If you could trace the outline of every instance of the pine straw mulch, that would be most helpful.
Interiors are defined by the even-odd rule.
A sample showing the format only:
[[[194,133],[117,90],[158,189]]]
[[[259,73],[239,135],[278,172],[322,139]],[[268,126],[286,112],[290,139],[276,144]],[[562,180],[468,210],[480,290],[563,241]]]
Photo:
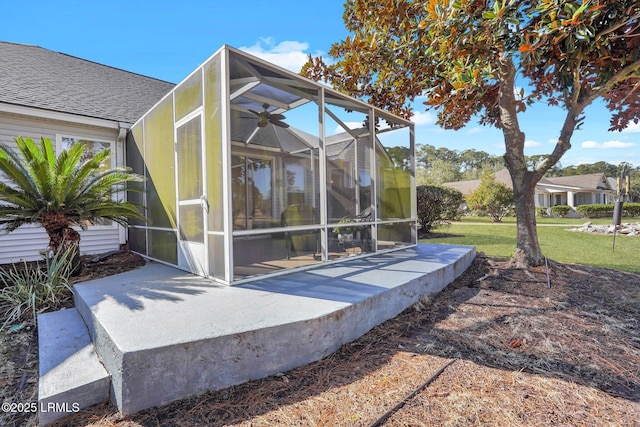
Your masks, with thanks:
[[[38,350],[37,329],[29,313],[16,325],[22,328],[11,332],[0,332],[0,402],[5,403],[18,403],[29,404],[37,401],[38,363]],[[85,256],[81,257],[82,268],[79,274],[71,279],[72,284],[82,282],[131,270],[144,265],[145,261],[140,256],[130,252],[125,251],[118,253],[111,253],[100,256]],[[18,413],[6,413],[0,410],[0,426],[37,426],[37,417],[33,414],[28,412]],[[43,309],[43,311],[53,311],[66,308],[73,307],[73,296],[71,292],[64,292],[57,303]],[[0,312],[0,325],[5,321],[4,315]],[[0,268],[10,268],[10,265],[2,265]],[[23,264],[17,264],[20,269]]]
[[[437,296],[424,300],[324,359],[285,373],[183,400],[128,416],[121,415],[107,402],[66,418],[59,425],[132,427],[137,426],[368,426],[374,424],[389,426],[548,426],[565,425],[588,426],[640,426],[640,274],[575,265],[551,263],[548,282],[545,267],[528,271],[501,269],[499,260],[479,256],[466,272]],[[433,380],[387,418],[379,422],[379,418],[428,380]],[[17,383],[22,369],[32,379],[33,372],[18,365],[13,380]],[[35,394],[23,395],[19,400],[36,399]],[[433,378],[435,372],[444,367],[442,374]]]

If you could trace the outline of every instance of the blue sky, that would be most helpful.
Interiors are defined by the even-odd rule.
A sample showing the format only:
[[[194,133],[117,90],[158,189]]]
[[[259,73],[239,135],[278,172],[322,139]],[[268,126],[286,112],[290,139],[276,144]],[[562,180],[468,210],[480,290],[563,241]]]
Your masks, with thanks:
[[[132,1],[112,0],[108,1],[32,0],[23,2],[3,1],[0,5],[0,40],[35,45],[142,74],[177,83],[203,62],[223,44],[234,46],[297,72],[308,54],[318,55],[328,51],[332,43],[345,38],[347,34],[342,21],[343,0],[324,0],[320,3],[295,0],[232,0]],[[563,166],[604,161],[615,164],[626,161],[640,167],[640,126],[633,126],[622,132],[608,132],[609,113],[600,104],[588,108],[585,124],[574,134],[571,150],[560,160]],[[473,148],[497,155],[504,154],[504,145],[501,132],[472,122],[460,131],[444,131],[435,125],[435,113],[426,111],[419,100],[415,104],[416,142],[457,150]],[[528,111],[520,120],[527,141],[526,154],[546,154],[553,149],[552,141],[557,138],[564,116],[563,111],[540,105]]]

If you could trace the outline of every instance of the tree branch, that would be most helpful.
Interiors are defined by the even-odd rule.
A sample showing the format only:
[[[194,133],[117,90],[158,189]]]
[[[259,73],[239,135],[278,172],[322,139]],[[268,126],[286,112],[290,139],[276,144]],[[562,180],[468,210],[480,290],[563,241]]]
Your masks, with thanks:
[[[611,33],[631,22],[635,20],[640,19],[640,13],[637,14],[632,16],[631,16],[624,22],[622,22],[596,35],[596,38],[599,38]]]
[[[519,124],[514,90],[516,69],[511,57],[503,57],[499,60],[500,86],[498,96],[498,103],[500,118],[500,124],[503,132],[506,150],[504,159],[508,168],[512,174],[517,170],[527,170],[526,160],[524,156],[524,135],[521,130]]]
[[[584,110],[587,106],[597,98],[611,91],[616,84],[630,77],[636,77],[640,78],[640,61],[636,61],[621,69],[610,78],[604,85],[594,88],[589,95],[579,104],[580,110]]]
[[[568,110],[557,142],[552,153],[538,164],[538,165],[534,170],[536,177],[542,178],[547,171],[557,163],[560,159],[571,147],[570,141],[578,121],[578,117],[582,112],[583,110],[575,107]]]

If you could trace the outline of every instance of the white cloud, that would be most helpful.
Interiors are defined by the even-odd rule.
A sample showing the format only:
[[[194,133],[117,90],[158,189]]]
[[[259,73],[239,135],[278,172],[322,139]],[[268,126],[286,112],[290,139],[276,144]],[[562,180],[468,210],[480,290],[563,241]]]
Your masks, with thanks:
[[[536,141],[530,140],[526,140],[524,146],[525,148],[529,148],[542,146],[542,143]]]
[[[252,46],[246,47],[240,47],[241,50],[294,72],[298,73],[307,59],[308,53],[317,56],[323,52],[306,52],[309,48],[309,44],[305,42],[293,41],[285,41],[278,43],[270,36],[265,38],[260,38],[258,42]]]
[[[559,141],[558,140],[557,138],[551,138],[550,140],[549,138],[547,142],[550,144],[555,144]]]
[[[606,141],[602,143],[599,143],[595,141],[584,141],[581,145],[582,148],[602,149],[606,149],[627,148],[633,147],[637,144],[633,143],[614,140]]]
[[[622,132],[631,133],[640,133],[640,122],[638,123],[636,123],[630,122],[624,130],[622,130]]]
[[[435,121],[433,114],[427,111],[423,112],[414,112],[413,117],[412,115],[411,119],[417,126],[433,124]]]

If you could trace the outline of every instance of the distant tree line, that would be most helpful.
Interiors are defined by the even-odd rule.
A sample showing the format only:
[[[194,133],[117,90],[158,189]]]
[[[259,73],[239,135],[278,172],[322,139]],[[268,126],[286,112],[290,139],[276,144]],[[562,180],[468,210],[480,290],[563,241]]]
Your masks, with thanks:
[[[490,154],[480,150],[470,149],[461,151],[425,144],[418,144],[416,151],[416,179],[417,185],[432,185],[439,186],[446,182],[479,179],[485,171],[495,172],[505,167],[503,157]],[[559,162],[547,172],[546,177],[557,177],[599,173],[603,173],[608,177],[615,178],[619,177],[630,176],[631,182],[630,200],[636,202],[640,202],[640,166],[635,167],[626,161],[616,165],[603,161],[590,164],[571,165],[564,167]],[[532,155],[526,157],[528,165],[531,170],[547,157],[546,155]]]

